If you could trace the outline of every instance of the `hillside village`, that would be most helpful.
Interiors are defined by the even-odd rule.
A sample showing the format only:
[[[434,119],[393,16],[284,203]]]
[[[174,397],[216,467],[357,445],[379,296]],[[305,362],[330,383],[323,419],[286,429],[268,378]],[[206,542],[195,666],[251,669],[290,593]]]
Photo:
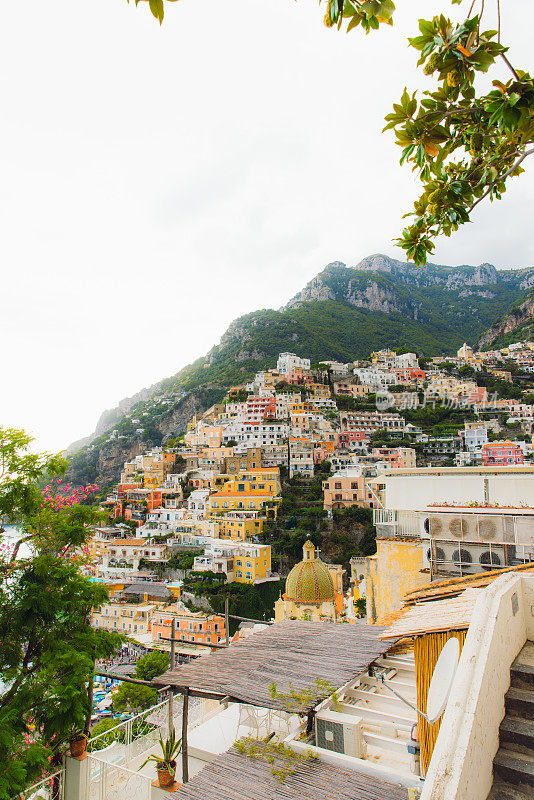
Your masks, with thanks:
[[[342,800],[364,797],[397,800],[526,800],[532,787],[532,643],[534,631],[529,610],[534,598],[534,506],[533,502],[534,342],[477,352],[465,343],[454,357],[419,358],[415,353],[381,349],[365,360],[312,362],[305,356],[286,351],[246,383],[227,387],[223,399],[188,420],[183,430],[125,460],[118,483],[85,500],[99,510],[101,522],[91,527],[82,568],[91,581],[106,588],[106,599],[92,608],[89,621],[93,631],[120,634],[113,658],[96,661],[89,689],[91,722],[81,751],[65,756],[61,769],[41,782],[47,798],[81,800],[119,796],[151,800],[316,799],[332,795]],[[180,728],[182,733],[173,773],[154,780],[150,762]],[[448,657],[449,686],[433,718],[433,672],[443,652]],[[142,432],[142,419],[133,408],[125,420]],[[116,427],[107,434],[111,441],[122,435]]]
[[[158,597],[153,612],[163,599],[186,597],[190,608],[181,614],[198,613],[202,606],[221,613],[225,585],[249,587],[250,592],[232,598],[234,610],[261,608],[261,617],[324,619],[325,608],[301,608],[284,595],[284,578],[300,558],[307,539],[328,556],[332,531],[343,530],[342,563],[328,565],[336,598],[327,615],[335,619],[356,619],[365,607],[362,598],[367,597],[369,620],[380,623],[401,606],[402,594],[383,587],[379,566],[392,558],[392,549],[403,550],[400,583],[405,590],[443,575],[461,575],[514,563],[505,547],[490,546],[474,560],[468,552],[450,552],[414,519],[408,524],[401,520],[402,510],[391,505],[389,485],[401,485],[406,493],[425,475],[448,475],[447,486],[466,480],[465,476],[523,469],[533,458],[534,397],[534,345],[530,343],[487,352],[475,352],[465,344],[454,358],[420,361],[415,354],[383,350],[372,354],[371,360],[348,363],[329,361],[312,366],[309,359],[282,352],[273,368],[259,372],[249,384],[229,387],[224,400],[190,421],[184,434],[125,462],[119,482],[103,501],[111,523],[98,529],[93,542],[94,574],[120,594],[135,586],[134,596]],[[109,624],[152,647],[150,612],[145,626],[118,619],[110,611],[94,616],[99,625]],[[307,497],[313,488],[315,495],[304,526],[296,519],[298,496]],[[427,489],[427,504],[453,501],[456,491]],[[427,513],[422,494],[411,516]],[[184,641],[202,641],[197,634],[184,637]],[[444,435],[434,435],[438,419]],[[224,638],[223,620],[221,626],[216,642]],[[378,552],[374,542],[374,527],[378,532]],[[468,502],[481,503],[475,495]]]
[[[192,4],[168,0],[111,3],[62,3],[6,4],[9,35],[2,40],[10,79],[4,82],[3,259],[3,386],[0,425],[0,800],[534,800],[534,261],[525,229],[534,145],[534,73],[522,63],[532,52],[527,4],[477,0],[434,3],[429,19],[417,19],[421,5],[382,0],[327,0],[317,3]]]
[[[139,657],[163,652],[169,671],[147,683],[190,695],[192,719],[178,711],[187,743],[173,797],[234,797],[226,770],[236,762],[241,779],[248,780],[241,756],[281,766],[287,797],[295,798],[291,775],[314,781],[327,766],[337,787],[340,767],[382,797],[480,797],[524,799],[528,794],[502,794],[532,780],[529,756],[532,735],[523,710],[506,699],[504,714],[512,715],[509,735],[492,722],[493,746],[484,748],[484,788],[474,793],[432,793],[441,780],[434,763],[459,757],[433,726],[412,711],[422,700],[443,643],[455,637],[466,650],[480,647],[477,630],[492,631],[490,655],[502,664],[491,695],[510,680],[527,704],[532,670],[528,648],[513,661],[531,632],[521,604],[525,637],[504,611],[488,622],[496,596],[533,592],[534,520],[533,494],[534,342],[478,353],[465,344],[454,358],[419,359],[415,354],[381,349],[365,361],[317,363],[287,351],[248,384],[229,387],[223,400],[189,421],[184,433],[125,462],[117,485],[99,499],[107,521],[93,529],[87,570],[109,589],[109,601],[92,610],[91,626],[123,635],[127,664],[99,672],[106,692],[129,678]],[[95,764],[122,740],[124,723],[114,718],[114,735],[93,734]],[[127,768],[144,781],[149,773],[126,753],[116,771]],[[132,694],[129,707],[137,720],[157,718]],[[270,696],[259,676],[267,657],[274,658]],[[159,731],[167,734],[166,701],[159,704]],[[241,658],[257,664],[243,685]],[[296,675],[283,657],[294,651],[291,659],[304,659]],[[517,643],[509,646],[501,625],[515,632]],[[257,745],[274,737],[271,750],[258,754]],[[339,720],[344,732],[340,741],[330,738]],[[496,721],[505,698],[493,698]],[[169,715],[177,713],[173,692],[169,693]],[[152,797],[166,798],[171,790],[153,789]],[[262,772],[259,785],[265,790],[271,778]],[[463,703],[469,708],[487,685]],[[461,770],[469,771],[470,757],[465,752]],[[346,656],[332,659],[331,646]],[[484,669],[489,654],[476,656]],[[217,778],[209,771],[216,758]],[[278,696],[277,684],[290,694]]]

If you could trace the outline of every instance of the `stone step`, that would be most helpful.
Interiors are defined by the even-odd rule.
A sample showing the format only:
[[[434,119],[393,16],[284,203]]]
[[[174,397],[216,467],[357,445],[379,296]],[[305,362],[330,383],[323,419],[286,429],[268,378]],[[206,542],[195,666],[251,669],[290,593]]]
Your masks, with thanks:
[[[528,642],[522,649],[514,661],[511,666],[511,685],[520,688],[532,688],[534,691],[534,643]]]
[[[498,751],[494,759],[493,766],[494,777],[495,776],[505,782],[516,786],[522,791],[531,791],[527,787],[534,787],[534,756],[501,746]]]
[[[532,800],[532,793],[526,793],[520,790],[515,786],[501,782],[497,779],[494,783],[486,800]]]
[[[527,720],[534,719],[534,692],[524,689],[517,688],[512,686],[507,692],[505,696],[505,704],[506,714],[522,717]]]
[[[499,731],[500,741],[502,744],[518,746],[534,753],[534,720],[525,719],[518,716],[505,716],[501,723]]]

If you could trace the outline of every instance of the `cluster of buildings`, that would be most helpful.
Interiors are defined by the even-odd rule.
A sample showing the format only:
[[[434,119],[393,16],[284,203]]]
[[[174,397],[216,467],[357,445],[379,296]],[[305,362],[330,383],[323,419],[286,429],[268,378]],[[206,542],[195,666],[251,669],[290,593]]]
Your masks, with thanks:
[[[202,715],[189,725],[180,721],[188,741],[188,755],[178,768],[172,793],[145,782],[151,798],[199,796],[209,800],[226,800],[252,792],[260,800],[274,797],[275,785],[269,759],[249,758],[231,746],[243,737],[280,743],[305,759],[285,774],[280,791],[287,800],[338,792],[342,797],[378,796],[392,800],[481,800],[531,796],[534,736],[529,715],[534,705],[534,466],[530,466],[531,442],[501,438],[503,411],[528,437],[532,432],[532,408],[528,403],[488,398],[474,380],[454,378],[436,364],[422,369],[415,355],[375,352],[369,362],[311,364],[292,353],[281,353],[275,368],[258,373],[249,385],[231,388],[223,401],[189,423],[182,441],[172,448],[156,448],[125,463],[118,486],[104,503],[114,523],[94,529],[90,551],[95,577],[108,583],[110,600],[92,612],[92,625],[124,634],[143,650],[168,650],[175,639],[175,661],[170,672],[155,679],[158,685],[201,697]],[[302,559],[289,571],[271,619],[230,636],[227,616],[190,606],[182,579],[188,570],[223,582],[256,585],[281,579],[271,568],[271,546],[262,542],[265,525],[277,518],[284,480],[298,478],[300,483],[321,473],[326,517],[353,506],[371,509],[376,533],[376,555],[352,557],[350,577],[340,565],[325,563],[311,540],[304,543]],[[469,402],[474,412],[453,437],[430,437],[406,421],[401,408],[358,408],[340,397],[368,399],[370,395],[411,393],[419,398],[429,391],[435,397]],[[438,655],[449,639],[456,639],[459,662],[450,665],[450,677],[437,724],[423,715]],[[510,359],[528,373],[534,349],[525,345],[480,355],[464,345],[455,362],[498,371]],[[113,749],[113,771],[145,776],[137,748]],[[100,780],[106,749],[85,761],[84,787]],[[324,681],[335,695],[311,698],[313,681]],[[172,703],[158,724],[164,736],[171,723]],[[366,599],[366,620],[359,619],[358,600]],[[376,434],[388,443],[376,446]]]
[[[115,627],[146,644],[159,640],[161,628],[153,625],[155,611],[169,605],[189,625],[186,606],[180,607],[183,580],[188,570],[230,583],[257,585],[281,580],[272,567],[271,545],[263,543],[264,524],[275,519],[282,499],[282,477],[311,479],[325,461],[322,484],[324,508],[328,517],[353,506],[372,509],[378,533],[378,555],[354,561],[349,593],[341,566],[324,564],[310,544],[298,566],[307,579],[289,582],[275,609],[275,619],[355,619],[354,600],[367,595],[369,619],[380,622],[400,606],[403,590],[438,577],[528,562],[531,550],[517,542],[484,539],[477,526],[477,535],[455,548],[447,538],[432,538],[424,526],[432,506],[457,497],[479,509],[473,518],[479,521],[481,503],[504,503],[492,487],[481,495],[479,486],[529,486],[531,442],[499,440],[499,413],[504,411],[526,431],[532,423],[532,405],[497,398],[498,410],[482,414],[485,389],[441,371],[437,364],[422,369],[414,353],[374,352],[369,361],[346,364],[330,361],[311,367],[310,360],[291,353],[281,353],[275,368],[259,372],[249,384],[229,388],[225,399],[190,421],[184,435],[173,447],[156,447],[125,462],[118,485],[104,503],[114,524],[95,529],[91,547],[93,574],[111,587],[116,608],[94,616],[95,624]],[[455,436],[432,437],[410,423],[398,410],[348,406],[343,396],[366,398],[399,388],[418,397],[424,392],[440,398],[469,398],[475,420],[465,422]],[[492,520],[525,527],[530,517],[526,489],[514,498],[516,511],[486,512]],[[129,587],[148,603],[145,617],[128,616]],[[475,365],[492,363],[485,354],[475,354],[465,345],[455,361]],[[529,347],[511,349],[523,366],[534,351]],[[387,436],[388,445],[375,446],[371,439]],[[194,554],[187,569],[179,564],[186,554]],[[492,354],[493,361],[510,358],[510,352]],[[432,494],[434,473],[443,491]]]

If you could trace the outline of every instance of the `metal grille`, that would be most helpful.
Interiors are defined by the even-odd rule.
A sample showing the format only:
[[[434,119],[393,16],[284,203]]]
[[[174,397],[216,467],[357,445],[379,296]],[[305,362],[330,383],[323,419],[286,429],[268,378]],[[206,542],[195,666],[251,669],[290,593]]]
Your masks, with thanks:
[[[318,718],[316,721],[317,741],[318,747],[333,751],[339,753],[344,753],[344,742],[343,725],[339,723],[335,723]]]
[[[151,777],[135,772],[122,766],[109,763],[90,755],[88,759],[88,774],[86,800],[135,800],[150,800],[151,790]]]

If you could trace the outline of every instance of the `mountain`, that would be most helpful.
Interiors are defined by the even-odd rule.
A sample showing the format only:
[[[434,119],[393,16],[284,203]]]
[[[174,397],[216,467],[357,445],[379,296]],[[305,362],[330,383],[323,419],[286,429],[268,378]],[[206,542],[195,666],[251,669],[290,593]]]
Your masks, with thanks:
[[[104,413],[95,432],[85,440],[72,459],[71,476],[73,480],[115,480],[123,461],[148,444],[161,442],[181,432],[192,413],[200,413],[223,396],[227,387],[248,381],[258,370],[273,366],[279,353],[288,350],[317,362],[323,359],[353,360],[367,357],[371,351],[386,347],[398,347],[425,355],[445,355],[453,353],[466,341],[475,344],[493,324],[523,304],[534,282],[534,269],[498,270],[491,264],[451,266],[431,264],[421,268],[375,253],[351,268],[338,261],[330,263],[280,310],[266,309],[250,313],[234,321],[220,340],[207,354],[169,378],[121,402],[117,408]]]
[[[528,298],[519,306],[511,310],[500,320],[492,325],[490,329],[481,336],[478,346],[482,349],[499,349],[514,343],[534,339],[534,293],[530,292]]]

